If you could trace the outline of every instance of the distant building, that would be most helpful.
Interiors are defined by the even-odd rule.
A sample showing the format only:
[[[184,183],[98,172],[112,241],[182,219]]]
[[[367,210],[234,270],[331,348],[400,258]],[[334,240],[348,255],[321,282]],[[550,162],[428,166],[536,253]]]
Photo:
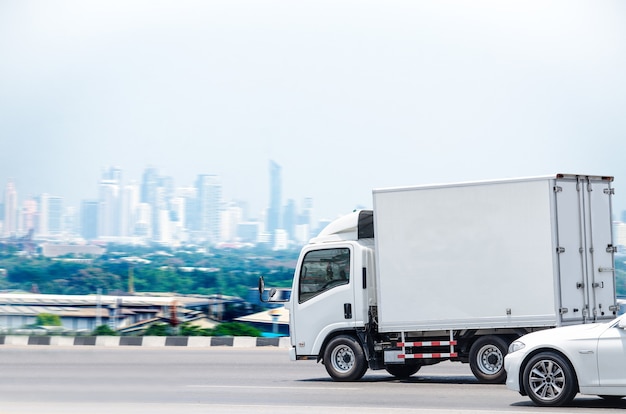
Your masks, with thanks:
[[[21,215],[22,230],[25,234],[39,228],[39,210],[37,201],[32,198],[24,200]]]
[[[219,296],[200,297],[163,295],[147,296],[140,295],[122,296],[100,295],[60,295],[9,293],[0,293],[0,331],[17,332],[36,322],[37,314],[47,313],[59,316],[64,330],[75,331],[91,331],[101,325],[107,325],[121,332],[135,332],[143,330],[151,323],[163,323],[169,320],[174,309],[181,323],[207,317],[213,318],[212,326],[220,321],[222,316],[239,313],[231,310],[243,307],[243,299],[235,297]]]
[[[96,245],[74,244],[43,243],[41,246],[43,257],[55,257],[64,256],[69,254],[81,256],[100,256],[107,250],[104,248]]]
[[[197,207],[199,214],[199,232],[209,241],[213,243],[219,242],[219,239],[221,227],[220,223],[222,206],[222,186],[218,175],[203,174],[198,176],[196,183],[198,203]]]
[[[13,182],[9,181],[5,189],[4,196],[4,217],[3,232],[5,237],[14,236],[18,233],[18,198],[15,186]]]
[[[286,231],[282,229],[278,229],[274,231],[273,238],[273,247],[272,245],[273,250],[286,250],[289,246],[289,240],[288,235]]]
[[[238,239],[242,242],[253,243],[257,243],[261,232],[261,223],[257,222],[250,222],[242,222],[238,223],[237,228],[237,235]]]
[[[80,219],[81,225],[81,231],[80,233],[83,238],[87,240],[94,240],[98,238],[98,217],[99,201],[92,201],[84,200],[81,205]]]
[[[269,169],[270,175],[270,203],[267,216],[267,232],[273,237],[275,230],[279,229],[282,225],[281,220],[281,206],[282,208],[281,200],[282,196],[281,175],[281,167],[275,161],[270,161]]]
[[[39,219],[38,234],[46,236],[59,235],[64,231],[63,222],[63,198],[56,196],[52,196],[45,193],[39,197]]]
[[[98,234],[98,237],[103,236],[119,236],[119,186],[118,181],[102,179],[99,184]]]
[[[140,191],[139,186],[134,182],[123,187],[120,206],[120,236],[126,237],[135,235],[134,230],[137,219],[137,211],[140,200]]]

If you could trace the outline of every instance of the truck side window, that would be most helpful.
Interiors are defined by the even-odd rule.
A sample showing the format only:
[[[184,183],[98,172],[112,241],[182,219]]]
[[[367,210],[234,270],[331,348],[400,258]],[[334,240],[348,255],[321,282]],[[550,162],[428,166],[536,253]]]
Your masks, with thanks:
[[[305,255],[301,269],[299,280],[299,302],[301,303],[325,291],[337,286],[348,284],[350,275],[350,252],[348,248],[338,248],[334,249],[326,249],[311,251]]]

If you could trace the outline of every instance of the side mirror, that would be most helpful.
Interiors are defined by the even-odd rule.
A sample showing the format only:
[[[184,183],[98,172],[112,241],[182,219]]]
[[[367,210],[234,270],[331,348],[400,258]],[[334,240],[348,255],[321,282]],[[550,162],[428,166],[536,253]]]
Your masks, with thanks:
[[[622,317],[618,323],[618,328],[626,330],[626,317]]]
[[[258,288],[260,301],[264,303],[282,303],[289,302],[289,299],[284,299],[282,294],[278,295],[279,299],[274,297],[277,296],[278,291],[276,288],[271,288],[268,295],[267,299],[264,298],[265,289],[265,283],[262,275],[259,279]]]
[[[263,294],[265,290],[265,285],[263,276],[260,276],[259,279],[258,285],[259,297],[261,302],[265,302],[263,296]]]

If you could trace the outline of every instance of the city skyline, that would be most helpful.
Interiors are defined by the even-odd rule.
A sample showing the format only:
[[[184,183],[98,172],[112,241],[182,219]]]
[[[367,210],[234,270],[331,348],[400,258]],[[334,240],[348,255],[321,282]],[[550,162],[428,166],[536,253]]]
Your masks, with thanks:
[[[7,182],[0,206],[0,235],[7,237],[22,237],[29,233],[39,237],[74,238],[80,235],[86,240],[135,241],[155,241],[169,244],[185,242],[207,241],[213,244],[228,242],[268,243],[276,248],[285,248],[290,243],[305,243],[319,224],[313,222],[313,202],[311,198],[296,201],[289,198],[282,200],[281,166],[271,159],[269,165],[268,189],[270,202],[262,211],[250,212],[246,200],[228,200],[223,198],[221,177],[214,174],[198,174],[193,186],[176,186],[174,177],[164,176],[155,167],[146,167],[140,180],[131,177],[124,180],[124,170],[119,167],[102,168],[101,178],[97,184],[98,199],[82,199],[79,206],[65,205],[63,197],[46,193],[34,196],[20,197],[18,190],[12,181]]]
[[[225,200],[247,200],[253,212],[269,206],[267,159],[281,164],[282,194],[296,200],[312,197],[317,217],[331,219],[360,206],[371,207],[371,189],[378,188],[571,173],[615,176],[615,215],[626,209],[626,165],[623,161],[626,135],[626,76],[626,3],[619,1],[560,0],[511,2],[493,0],[391,1],[324,0],[309,2],[235,0],[230,2],[121,0],[97,2],[21,0],[0,2],[0,150],[0,186],[12,179],[21,196],[59,195],[70,205],[98,197],[97,184],[104,166],[120,166],[126,176],[140,180],[144,169],[152,166],[181,186],[193,186],[198,174],[220,175]]]

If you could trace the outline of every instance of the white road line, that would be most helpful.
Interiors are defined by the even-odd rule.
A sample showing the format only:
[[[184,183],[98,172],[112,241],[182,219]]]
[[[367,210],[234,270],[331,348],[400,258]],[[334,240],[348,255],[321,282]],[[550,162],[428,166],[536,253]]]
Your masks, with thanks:
[[[334,387],[304,386],[300,387],[288,386],[262,386],[252,385],[248,386],[226,385],[187,385],[188,388],[208,388],[231,389],[266,389],[289,390],[334,390],[343,391],[347,390],[354,391],[359,390],[362,388],[347,387],[349,388],[338,387]]]

